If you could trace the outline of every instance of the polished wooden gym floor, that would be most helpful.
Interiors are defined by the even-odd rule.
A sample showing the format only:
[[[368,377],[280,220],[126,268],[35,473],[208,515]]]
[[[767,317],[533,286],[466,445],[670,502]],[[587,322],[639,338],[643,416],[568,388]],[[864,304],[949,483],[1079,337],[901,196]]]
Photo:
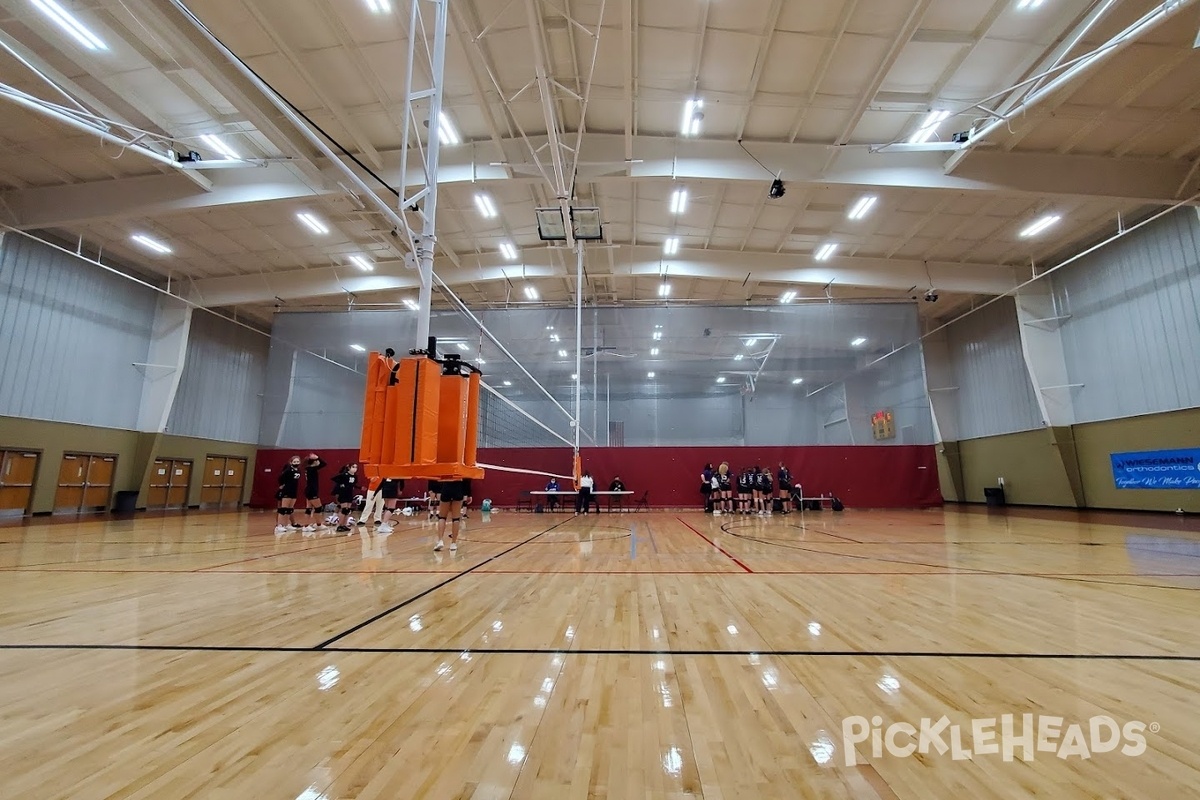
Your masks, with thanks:
[[[1172,517],[1114,517],[940,509],[934,511],[813,513],[765,518],[658,512],[581,516],[503,512],[469,519],[460,550],[434,553],[429,524],[409,519],[389,535],[273,535],[273,516],[258,512],[173,514],[0,525],[0,798],[205,798],[255,800],[506,798],[1156,798],[1196,797],[1200,783],[1200,535]],[[950,724],[915,754],[872,746],[871,730],[938,723]],[[986,750],[1010,713],[1018,736],[1026,713],[1048,749],[1016,747],[1013,760]],[[1141,749],[1089,726],[1099,717],[1145,726]],[[898,728],[896,747],[918,741]]]

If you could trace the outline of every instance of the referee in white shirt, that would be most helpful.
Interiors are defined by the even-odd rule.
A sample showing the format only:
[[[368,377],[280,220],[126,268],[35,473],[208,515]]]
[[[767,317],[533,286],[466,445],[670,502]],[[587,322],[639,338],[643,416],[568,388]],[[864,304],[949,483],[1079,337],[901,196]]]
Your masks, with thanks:
[[[577,496],[575,514],[578,515],[582,509],[582,513],[587,514],[591,502],[591,496],[594,485],[594,481],[589,472],[585,471],[581,475],[579,490]]]

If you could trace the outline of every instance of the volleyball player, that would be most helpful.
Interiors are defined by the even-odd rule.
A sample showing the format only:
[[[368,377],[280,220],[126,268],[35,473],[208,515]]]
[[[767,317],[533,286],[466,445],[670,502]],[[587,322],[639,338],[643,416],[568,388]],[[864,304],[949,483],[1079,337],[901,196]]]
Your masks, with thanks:
[[[777,495],[782,504],[782,513],[787,514],[791,512],[792,508],[791,494],[792,486],[792,480],[790,472],[783,462],[780,462],[777,477],[778,485],[777,489],[778,493]]]
[[[749,513],[752,496],[752,492],[753,474],[751,469],[747,467],[738,474],[737,483],[737,489],[738,495],[737,500],[738,510],[743,514]]]
[[[437,519],[439,515],[440,499],[440,482],[435,480],[429,480],[427,490],[427,499],[429,518],[431,520]]]
[[[304,532],[312,532],[319,530],[324,530],[326,527],[320,514],[323,505],[320,499],[319,480],[319,471],[327,464],[317,453],[310,453],[304,463],[305,475],[305,495],[306,503]]]
[[[357,463],[352,463],[342,467],[338,474],[333,479],[335,501],[338,505],[338,532],[348,532],[352,530],[348,523],[349,515],[352,509],[357,482],[356,483]]]
[[[294,528],[303,528],[292,520],[299,487],[301,459],[299,455],[294,455],[282,469],[278,479],[279,486],[276,496],[278,504],[277,509],[277,525],[274,532],[278,535],[287,533]]]
[[[733,479],[727,462],[723,462],[718,469],[718,477],[719,489],[722,507],[723,512],[729,514],[733,513]]]
[[[762,469],[758,474],[758,487],[760,494],[760,515],[770,516],[773,512],[773,483],[771,471],[769,469]]]
[[[434,550],[439,551],[443,549],[443,540],[446,529],[446,524],[449,518],[451,531],[449,536],[451,553],[458,550],[457,542],[460,526],[462,503],[464,499],[470,493],[470,482],[464,479],[439,481],[438,532]]]
[[[701,478],[701,485],[700,489],[704,502],[704,511],[707,513],[712,511],[712,501],[714,469],[711,463],[707,463],[702,471]]]
[[[387,478],[381,481],[378,492],[382,498],[384,507],[382,521],[378,529],[380,533],[389,533],[393,530],[392,519],[398,507],[400,494],[404,487],[404,480]]]

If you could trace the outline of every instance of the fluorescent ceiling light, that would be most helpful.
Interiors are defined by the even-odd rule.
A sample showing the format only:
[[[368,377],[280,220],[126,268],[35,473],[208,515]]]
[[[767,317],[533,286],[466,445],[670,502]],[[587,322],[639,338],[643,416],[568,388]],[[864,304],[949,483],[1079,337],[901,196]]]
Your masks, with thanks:
[[[851,341],[851,345],[856,347],[866,343],[867,339],[864,337],[858,337]]]
[[[464,352],[469,350],[469,346],[463,342],[457,342],[457,347]]]
[[[484,193],[477,193],[475,196],[475,202],[482,216],[486,218],[494,218],[498,215],[491,197]]]
[[[577,380],[578,378],[578,374],[574,373],[572,373],[570,377],[571,380]]]
[[[507,380],[503,381],[504,386],[508,387],[512,386],[512,382]]]
[[[169,254],[172,252],[171,248],[160,242],[145,235],[139,234],[131,237],[133,241],[138,243],[151,250],[160,254]]]
[[[676,188],[671,195],[670,208],[671,213],[676,215],[684,213],[687,207],[688,195],[688,191],[684,188]]]
[[[655,329],[662,329],[663,327],[663,325],[661,324],[657,324],[653,327],[655,327]]]
[[[827,243],[817,250],[814,257],[818,261],[824,261],[829,259],[836,251],[838,247],[838,243]]]
[[[33,5],[37,8],[88,50],[108,50],[106,44],[67,11],[55,0],[32,0]]]
[[[658,297],[666,297],[670,295],[671,287],[669,283],[665,282],[660,284],[658,291]]]
[[[663,251],[665,255],[673,255],[677,254],[679,247],[679,237],[670,237],[664,241]]]
[[[550,338],[552,342],[559,342],[561,337],[557,334],[552,334]]]
[[[656,374],[654,371],[651,371],[647,373],[647,377],[651,379],[655,378]]]
[[[700,110],[703,106],[703,100],[698,99],[689,99],[685,104],[681,121],[680,132],[682,136],[695,136],[699,134],[703,115]]]
[[[389,13],[391,10],[390,0],[366,0],[366,4],[369,10],[374,13]]]
[[[329,233],[328,227],[311,213],[307,212],[302,212],[297,214],[297,218],[313,232],[317,234],[324,235]]]
[[[650,350],[650,355],[653,356],[658,356],[661,350],[657,347],[655,347]]]
[[[200,135],[200,139],[210,147],[228,159],[240,159],[238,153],[231,148],[215,135],[209,134]]]
[[[798,293],[794,290],[788,290],[781,295],[779,302],[785,304],[792,302],[796,298]]]
[[[757,338],[750,338],[745,341],[746,347],[752,347],[757,344]]]
[[[517,256],[516,250],[512,244],[508,242],[501,242],[499,246],[500,253],[509,261],[516,260]]]
[[[358,344],[351,344],[349,347],[357,352],[365,352],[366,348]]]
[[[873,195],[868,195],[861,198],[855,205],[848,214],[848,218],[855,221],[861,220],[867,216],[871,209],[877,201],[877,197]]]
[[[662,331],[656,330],[653,334],[653,339],[656,340],[661,340],[662,338]]]
[[[568,351],[561,349],[557,351],[560,358],[564,358],[568,357]]]
[[[917,144],[927,142],[936,132],[938,126],[951,115],[949,110],[936,110],[929,113],[918,130],[908,139],[909,143]]]
[[[527,286],[524,288],[524,292],[527,298],[532,300],[536,300],[540,297],[535,287],[531,286]]]
[[[1043,0],[1020,0],[1016,6],[1017,10],[1024,10],[1035,9],[1042,5]]]
[[[363,271],[370,272],[374,270],[374,265],[361,256],[355,255],[351,255],[348,259]]]
[[[418,302],[410,298],[404,298],[403,302],[405,306],[412,310],[418,310],[419,306]]]
[[[734,360],[736,361],[740,361],[744,359],[744,355],[742,354],[738,354],[734,356]]]
[[[486,363],[485,359],[481,358],[480,358],[476,360],[477,365],[482,365],[486,364]]]
[[[791,381],[793,385],[798,385],[802,383],[803,383],[803,378],[795,378]]]
[[[1055,224],[1062,218],[1058,215],[1046,215],[1036,221],[1020,232],[1020,238],[1027,238],[1036,236]]]
[[[447,145],[456,145],[461,143],[461,138],[451,122],[444,112],[439,112],[439,130],[441,143]]]
[[[718,376],[716,380],[717,384],[722,384],[726,382],[726,377],[722,376]]]

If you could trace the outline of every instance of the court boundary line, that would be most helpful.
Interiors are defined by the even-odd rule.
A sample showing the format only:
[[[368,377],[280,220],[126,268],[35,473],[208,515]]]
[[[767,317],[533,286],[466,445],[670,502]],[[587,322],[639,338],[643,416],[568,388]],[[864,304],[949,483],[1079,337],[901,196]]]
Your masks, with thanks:
[[[711,540],[697,529],[681,518],[676,515],[676,520],[691,530],[710,545],[728,558],[748,574],[755,574],[754,571],[747,566],[741,561]]]
[[[309,646],[104,644],[36,644],[0,643],[0,651],[102,651],[278,653],[319,654],[340,653],[349,654],[478,655],[575,655],[677,657],[729,656],[738,657],[887,658],[939,658],[943,659],[1149,661],[1200,662],[1200,655],[1089,653],[1035,653],[900,651],[790,650],[635,649],[589,648],[570,649],[554,648],[489,648],[453,647],[431,648],[343,647],[320,648]]]
[[[455,573],[445,580],[407,599],[332,637],[321,642],[311,649],[317,651],[324,651],[332,644],[388,616],[398,610],[479,569],[489,563],[529,543],[560,526],[569,522],[574,518],[568,518],[501,552],[493,555],[477,564],[461,572]]]

